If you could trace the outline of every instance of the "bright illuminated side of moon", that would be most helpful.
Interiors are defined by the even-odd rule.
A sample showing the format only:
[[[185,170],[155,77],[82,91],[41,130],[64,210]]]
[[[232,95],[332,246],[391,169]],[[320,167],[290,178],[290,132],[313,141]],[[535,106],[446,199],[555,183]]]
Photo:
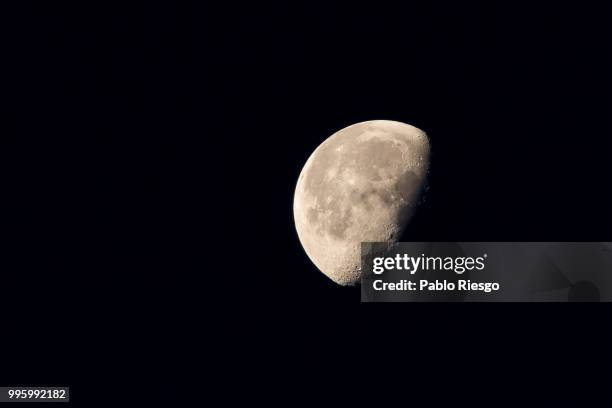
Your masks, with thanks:
[[[384,242],[398,241],[415,211],[427,176],[430,157],[430,148],[428,138],[424,132],[413,126],[399,122],[383,120],[377,120],[358,123],[336,132],[317,147],[305,164],[299,176],[294,197],[294,216],[297,233],[306,253],[316,267],[339,285],[353,285],[360,281],[360,243],[369,241]]]

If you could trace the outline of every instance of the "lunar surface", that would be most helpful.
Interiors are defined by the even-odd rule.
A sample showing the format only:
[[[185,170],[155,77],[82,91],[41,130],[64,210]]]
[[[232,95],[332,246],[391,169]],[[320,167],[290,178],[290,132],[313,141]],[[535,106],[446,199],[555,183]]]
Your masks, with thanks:
[[[298,180],[294,197],[294,217],[298,236],[308,256],[321,271],[335,282],[342,285],[355,285],[360,279],[360,242],[393,242],[398,240],[415,211],[425,184],[429,165],[430,153],[429,141],[425,133],[416,127],[395,121],[378,120],[358,123],[340,130],[324,141],[311,155],[304,166]]]

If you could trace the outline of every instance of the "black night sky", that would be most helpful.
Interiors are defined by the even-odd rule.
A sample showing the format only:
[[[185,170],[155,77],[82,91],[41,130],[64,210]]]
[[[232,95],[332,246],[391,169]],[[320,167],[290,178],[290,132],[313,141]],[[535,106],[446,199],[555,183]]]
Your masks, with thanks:
[[[209,375],[235,385],[237,373],[253,379],[262,368],[286,374],[293,366],[319,368],[322,383],[338,382],[333,370],[323,370],[323,360],[354,370],[354,386],[362,375],[358,370],[365,344],[412,338],[411,351],[427,344],[410,333],[430,333],[433,346],[445,349],[436,331],[468,332],[492,323],[495,335],[516,336],[518,326],[537,332],[579,332],[601,321],[591,308],[541,305],[359,305],[359,288],[340,288],[316,270],[300,247],[293,223],[292,202],[296,178],[309,155],[324,139],[345,126],[365,120],[388,119],[413,124],[430,134],[433,154],[427,199],[402,240],[441,241],[612,241],[610,135],[610,31],[607,13],[582,5],[469,2],[370,2],[249,2],[245,4],[148,1],[114,5],[85,2],[18,2],[1,14],[4,52],[2,156],[2,305],[5,318],[2,384],[70,384],[75,406],[114,405],[113,396],[99,394],[99,384],[120,384],[119,395],[129,401],[201,402],[203,398],[183,391],[185,383],[200,390]],[[545,340],[533,338],[546,363],[563,364]],[[252,382],[242,393],[253,398],[268,395]],[[275,359],[292,351],[300,350],[298,359]],[[225,360],[212,366],[210,353]],[[291,388],[288,374],[278,387]],[[135,395],[132,387],[156,392]]]

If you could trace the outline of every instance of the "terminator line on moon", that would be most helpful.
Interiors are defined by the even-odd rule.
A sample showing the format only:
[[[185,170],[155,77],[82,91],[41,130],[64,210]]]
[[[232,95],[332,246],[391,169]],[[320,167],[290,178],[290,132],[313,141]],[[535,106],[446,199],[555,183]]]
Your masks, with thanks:
[[[296,187],[293,206],[296,229],[301,243],[312,262],[326,275],[340,285],[355,285],[360,279],[360,242],[394,242],[398,240],[415,211],[426,180],[430,158],[430,148],[427,135],[418,128],[399,122],[383,120],[377,120],[358,123],[336,132],[315,149],[302,169]]]

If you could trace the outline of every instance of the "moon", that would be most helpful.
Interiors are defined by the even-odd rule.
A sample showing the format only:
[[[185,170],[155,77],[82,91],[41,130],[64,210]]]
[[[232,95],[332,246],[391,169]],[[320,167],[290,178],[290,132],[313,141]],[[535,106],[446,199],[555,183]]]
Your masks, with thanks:
[[[428,136],[422,130],[404,123],[386,120],[359,122],[335,133],[318,146],[306,162],[300,174],[295,190],[293,208],[295,224],[299,239],[310,260],[327,276],[339,285],[353,285],[360,281],[360,242],[394,242],[398,240],[415,212],[424,186],[426,182],[430,159],[430,148]]]

